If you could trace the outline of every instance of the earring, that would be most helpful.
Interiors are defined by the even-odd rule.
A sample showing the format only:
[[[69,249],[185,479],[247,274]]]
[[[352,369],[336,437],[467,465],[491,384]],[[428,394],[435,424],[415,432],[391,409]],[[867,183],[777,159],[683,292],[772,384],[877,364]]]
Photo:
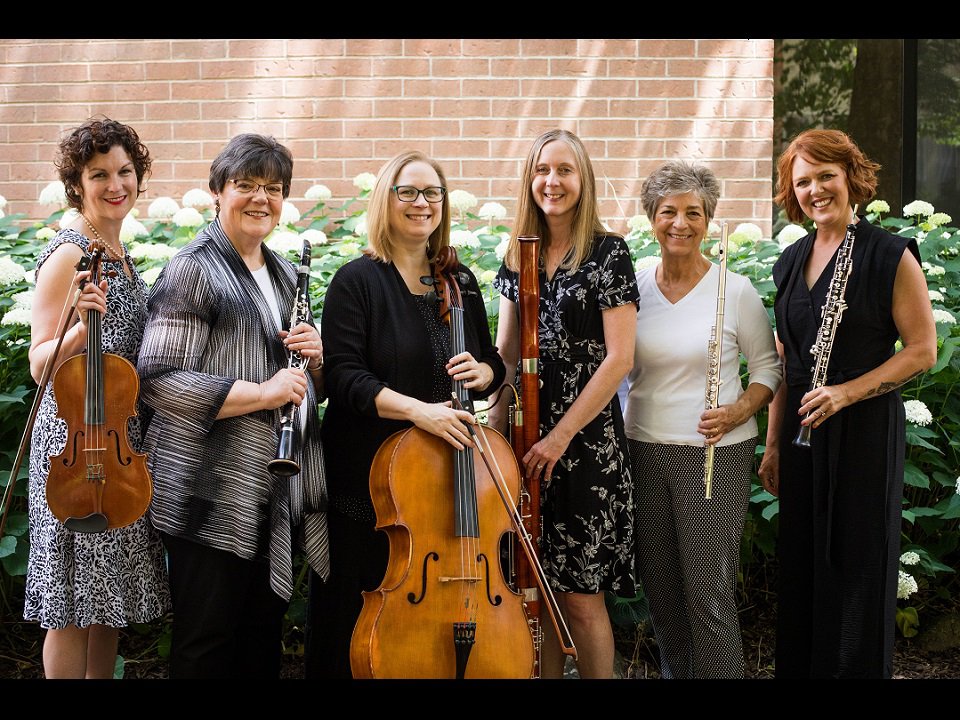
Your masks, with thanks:
[[[220,207],[220,203],[219,198],[218,196],[215,200],[215,206],[216,216],[218,216],[221,208]]]

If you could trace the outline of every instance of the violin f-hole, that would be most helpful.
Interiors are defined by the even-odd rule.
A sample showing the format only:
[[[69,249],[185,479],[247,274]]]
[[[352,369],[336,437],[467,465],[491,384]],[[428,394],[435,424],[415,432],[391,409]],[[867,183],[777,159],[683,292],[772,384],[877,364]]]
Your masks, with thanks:
[[[120,435],[116,430],[112,429],[108,431],[108,436],[113,438],[116,448],[116,455],[120,465],[127,466],[131,463],[133,458],[128,455],[124,458],[122,451]]]
[[[80,439],[84,434],[82,431],[79,431],[73,435],[72,450],[71,456],[63,458],[62,461],[64,467],[72,467],[77,463],[78,451],[77,447]]]

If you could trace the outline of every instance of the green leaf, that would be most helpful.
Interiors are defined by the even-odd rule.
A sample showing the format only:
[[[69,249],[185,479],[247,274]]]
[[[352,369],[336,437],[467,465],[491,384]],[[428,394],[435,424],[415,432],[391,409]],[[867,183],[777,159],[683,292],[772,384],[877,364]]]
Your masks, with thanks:
[[[779,512],[779,500],[777,499],[768,505],[762,510],[761,514],[763,518],[769,521]]]
[[[114,670],[113,679],[123,679],[124,673],[125,663],[124,659],[119,653],[116,657]]]
[[[910,462],[906,462],[904,470],[904,483],[909,486],[928,489],[930,485],[927,475]]]
[[[915,637],[918,633],[919,622],[917,610],[912,606],[905,608],[897,608],[896,613],[896,624],[904,637]]]
[[[928,372],[929,375],[934,375],[939,372],[948,365],[955,349],[957,345],[958,339],[951,336],[946,339],[938,352],[937,360],[935,364]]]
[[[14,536],[6,535],[0,539],[0,558],[6,557],[15,553],[17,544],[17,540]]]

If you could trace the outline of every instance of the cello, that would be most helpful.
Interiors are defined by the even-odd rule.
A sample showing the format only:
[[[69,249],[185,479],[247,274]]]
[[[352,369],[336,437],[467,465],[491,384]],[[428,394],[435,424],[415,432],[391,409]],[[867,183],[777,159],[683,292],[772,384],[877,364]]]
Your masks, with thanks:
[[[370,490],[379,528],[389,535],[390,557],[385,576],[378,590],[363,593],[363,606],[352,635],[350,657],[354,678],[530,678],[534,672],[534,645],[521,596],[506,584],[499,560],[500,544],[511,529],[511,515],[504,510],[501,492],[516,497],[521,476],[510,444],[494,430],[483,430],[488,445],[482,462],[478,462],[480,447],[457,450],[445,441],[415,426],[391,435],[379,448],[370,471]],[[441,315],[451,328],[451,357],[465,350],[463,311],[456,270],[458,263],[454,249],[442,249],[434,269],[433,286],[441,300]],[[454,404],[469,410],[473,407],[462,381],[453,381]],[[506,468],[503,489],[490,473],[493,466]]]
[[[121,356],[102,351],[102,313],[92,312],[88,314],[86,352],[69,358],[61,364],[54,376],[53,385],[59,416],[67,423],[67,440],[62,453],[51,456],[46,488],[47,503],[54,516],[69,529],[76,532],[100,532],[130,525],[145,513],[152,498],[152,481],[146,465],[146,455],[133,451],[129,444],[127,421],[136,414],[136,402],[139,391],[139,378],[133,365]],[[92,241],[89,247],[90,282],[99,283],[103,250],[98,242]],[[109,375],[109,385],[103,380]]]

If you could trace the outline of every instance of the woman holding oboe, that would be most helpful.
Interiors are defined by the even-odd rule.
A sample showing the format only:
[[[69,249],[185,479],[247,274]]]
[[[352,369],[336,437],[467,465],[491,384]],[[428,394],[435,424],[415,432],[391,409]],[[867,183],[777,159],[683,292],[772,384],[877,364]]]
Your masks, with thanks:
[[[293,589],[293,558],[298,537],[305,545],[307,561],[322,576],[328,569],[324,471],[316,409],[324,359],[320,337],[308,313],[288,328],[299,277],[296,267],[262,243],[278,223],[283,201],[289,195],[293,162],[289,150],[270,136],[243,134],[233,138],[211,164],[209,185],[216,198],[217,218],[171,259],[153,288],[148,303],[149,314],[138,363],[143,401],[155,411],[144,443],[155,485],[151,517],[167,548],[174,615],[170,667],[170,677],[279,677],[281,657],[282,620]],[[268,466],[276,459],[279,429],[290,403],[304,408],[293,416],[294,432],[300,439],[299,472],[291,476],[273,475]],[[306,371],[289,362],[292,352],[306,360]]]
[[[742,531],[749,501],[751,469],[759,430],[754,415],[770,401],[780,384],[781,375],[768,315],[749,279],[726,270],[721,286],[721,270],[701,252],[719,198],[720,184],[709,168],[673,160],[653,172],[642,185],[641,200],[660,247],[661,263],[636,273],[640,296],[633,370],[630,374],[625,419],[634,483],[638,568],[650,608],[664,678],[741,678],[745,670],[735,595]],[[707,498],[705,464],[708,446],[712,446],[712,487]],[[740,355],[746,358],[750,382],[745,391],[740,378]],[[707,410],[706,395],[712,385],[719,406]]]
[[[766,489],[780,497],[778,551],[780,579],[777,620],[776,677],[891,677],[905,445],[905,416],[898,388],[933,365],[937,352],[935,326],[916,241],[889,233],[856,216],[851,206],[867,202],[876,192],[878,164],[869,160],[849,137],[840,131],[815,129],[798,134],[778,160],[777,201],[795,223],[807,216],[817,228],[785,250],[772,271],[778,290],[775,306],[778,346],[785,361],[785,382],[771,405],[765,452],[759,473]],[[826,362],[826,384],[812,388],[812,368]],[[823,324],[836,326],[833,338],[812,351]],[[800,426],[811,428],[809,446],[795,445]],[[846,282],[841,304],[830,300],[832,287]],[[895,352],[898,337],[904,348]]]

